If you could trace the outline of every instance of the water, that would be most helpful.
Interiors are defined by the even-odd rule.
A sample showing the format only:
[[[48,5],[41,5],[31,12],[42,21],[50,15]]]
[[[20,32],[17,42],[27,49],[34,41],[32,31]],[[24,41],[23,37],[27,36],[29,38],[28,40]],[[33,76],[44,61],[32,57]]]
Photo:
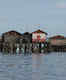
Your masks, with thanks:
[[[32,80],[32,56],[30,55],[0,55],[0,80]]]
[[[0,54],[0,80],[66,80],[66,53],[52,53],[48,54],[38,54],[26,55],[20,54],[22,55],[4,55]]]

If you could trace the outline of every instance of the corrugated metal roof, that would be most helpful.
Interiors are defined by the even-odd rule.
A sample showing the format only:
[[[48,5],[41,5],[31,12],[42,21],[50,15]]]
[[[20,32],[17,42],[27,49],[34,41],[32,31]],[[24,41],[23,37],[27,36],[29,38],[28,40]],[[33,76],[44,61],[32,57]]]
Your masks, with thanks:
[[[65,37],[60,35],[56,35],[56,36],[51,37],[48,39],[65,39]]]
[[[40,30],[37,30],[31,33],[43,33],[47,35],[47,33],[39,29]]]

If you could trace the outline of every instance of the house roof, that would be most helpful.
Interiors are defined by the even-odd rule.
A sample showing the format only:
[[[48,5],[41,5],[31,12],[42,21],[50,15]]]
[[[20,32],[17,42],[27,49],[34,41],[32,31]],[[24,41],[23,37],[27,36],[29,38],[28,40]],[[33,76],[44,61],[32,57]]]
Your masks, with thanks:
[[[11,31],[10,31],[3,33],[3,35],[8,34],[13,35],[11,34],[17,33],[15,34],[22,36],[20,35],[23,35],[18,32],[13,30]]]
[[[57,35],[55,36],[49,38],[51,39],[65,39],[65,37],[61,35]]]
[[[22,35],[31,35],[31,33],[27,32],[26,32]]]
[[[47,33],[39,29],[40,30],[37,30],[31,33],[43,33],[47,35]]]

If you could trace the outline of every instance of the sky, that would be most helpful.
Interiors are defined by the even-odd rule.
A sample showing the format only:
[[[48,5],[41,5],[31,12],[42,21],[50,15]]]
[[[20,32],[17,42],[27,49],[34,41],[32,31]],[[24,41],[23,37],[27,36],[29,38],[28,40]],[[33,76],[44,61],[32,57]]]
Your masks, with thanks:
[[[38,29],[40,29],[48,33],[48,36],[58,35],[62,35],[66,36],[66,0],[0,0],[0,35],[3,35],[1,34],[7,31],[14,30],[15,30],[21,33],[23,33],[27,31],[32,32]],[[40,27],[38,27],[39,25],[40,23]]]

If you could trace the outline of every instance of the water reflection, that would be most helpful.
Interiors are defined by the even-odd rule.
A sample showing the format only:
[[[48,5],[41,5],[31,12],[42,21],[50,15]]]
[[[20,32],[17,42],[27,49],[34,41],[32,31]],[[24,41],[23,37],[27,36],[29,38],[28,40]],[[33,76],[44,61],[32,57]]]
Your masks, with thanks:
[[[49,55],[39,54],[37,55],[33,54],[32,57],[32,80],[66,80],[66,53],[52,53]]]
[[[22,54],[12,55],[4,55],[0,54],[0,80],[66,80],[66,53],[50,53],[52,54],[47,55],[49,54],[45,55],[46,54],[31,54],[33,55],[27,54],[29,55],[25,54],[27,55]]]
[[[31,75],[32,71],[32,56],[30,55],[1,55],[0,58],[0,80],[32,80],[32,73]]]
[[[40,70],[41,60],[42,62],[40,54],[37,55],[33,54],[32,55],[32,79],[35,80],[40,80]]]

